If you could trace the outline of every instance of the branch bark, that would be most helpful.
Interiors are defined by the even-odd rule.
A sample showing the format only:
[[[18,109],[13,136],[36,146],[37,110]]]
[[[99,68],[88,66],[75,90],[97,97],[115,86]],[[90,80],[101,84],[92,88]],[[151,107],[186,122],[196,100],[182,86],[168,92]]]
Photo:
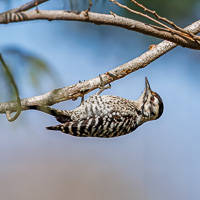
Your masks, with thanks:
[[[152,25],[148,25],[139,21],[134,20],[122,17],[115,14],[104,14],[89,12],[82,11],[81,13],[77,13],[59,10],[40,10],[38,11],[34,10],[29,11],[16,13],[6,13],[0,16],[0,24],[7,23],[24,21],[33,20],[50,20],[48,21],[54,20],[77,21],[94,23],[98,25],[110,25],[117,26],[141,33],[159,38],[170,41],[176,43],[180,46],[195,49],[200,49],[200,43],[193,39],[194,38],[185,37],[185,35],[181,36],[166,30],[156,27]],[[195,36],[198,37],[200,36]]]
[[[24,4],[24,5],[21,6],[17,8],[12,9],[2,13],[0,13],[0,15],[7,13],[15,13],[25,11],[35,7],[45,2],[50,1],[48,0],[33,0],[29,2]]]
[[[21,100],[21,104],[22,110],[28,109],[27,106],[37,105],[44,106],[50,106],[57,103],[71,99],[75,99],[84,96],[82,95],[88,93],[91,91],[98,88],[101,84],[99,77],[97,77],[90,80],[80,83],[75,84],[67,87],[56,89],[42,95],[24,99]],[[177,44],[168,41],[164,41],[157,45],[153,48],[147,51],[140,56],[103,74],[101,76],[105,84],[108,84],[129,74],[135,71],[143,68],[164,54],[171,50],[177,46]],[[6,113],[6,111],[15,112],[17,108],[17,103],[15,102],[0,103],[0,113]],[[190,31],[191,33],[196,34],[200,31],[200,20],[196,22],[185,28],[186,31]]]

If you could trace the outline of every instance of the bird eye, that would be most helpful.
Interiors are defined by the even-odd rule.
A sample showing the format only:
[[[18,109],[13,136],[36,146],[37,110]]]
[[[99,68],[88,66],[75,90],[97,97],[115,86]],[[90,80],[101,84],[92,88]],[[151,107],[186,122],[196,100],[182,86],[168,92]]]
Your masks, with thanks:
[[[153,101],[154,101],[154,96],[151,96],[150,100]]]

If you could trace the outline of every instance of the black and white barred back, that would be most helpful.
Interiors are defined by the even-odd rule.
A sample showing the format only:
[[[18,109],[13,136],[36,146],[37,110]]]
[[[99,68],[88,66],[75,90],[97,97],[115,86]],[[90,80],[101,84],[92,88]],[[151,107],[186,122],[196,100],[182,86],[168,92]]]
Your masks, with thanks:
[[[125,99],[120,97],[107,95],[99,96],[101,95],[94,95],[90,97],[74,110],[65,111],[65,117],[60,120],[58,115],[56,118],[63,123],[56,126],[47,127],[47,129],[52,130],[58,130],[70,135],[82,137],[114,137],[124,135],[129,133],[133,131],[142,124],[147,121],[158,119],[162,115],[163,111],[163,103],[161,97],[156,93],[152,91],[148,82],[147,77],[145,83],[146,87],[143,93],[139,99],[135,101]]]

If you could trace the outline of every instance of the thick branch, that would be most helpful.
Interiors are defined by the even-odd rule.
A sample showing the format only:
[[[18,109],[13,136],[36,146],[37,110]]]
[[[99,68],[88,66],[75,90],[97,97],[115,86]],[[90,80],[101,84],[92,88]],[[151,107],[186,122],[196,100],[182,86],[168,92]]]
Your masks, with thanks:
[[[98,76],[96,78],[80,83],[70,86],[54,90],[42,95],[30,98],[22,99],[21,102],[22,110],[26,110],[27,106],[36,105],[44,105],[48,106],[67,100],[71,99],[75,99],[99,87],[101,83]],[[108,84],[129,74],[135,71],[143,68],[158,58],[172,49],[178,45],[167,41],[163,41],[150,50],[144,53],[140,56],[124,64],[113,69],[106,73],[101,76],[105,84]],[[10,102],[6,103],[0,103],[0,113],[4,113],[8,110],[12,112],[16,111],[17,106],[17,102]],[[200,33],[200,20],[190,25],[185,30],[189,31],[194,34]]]
[[[172,33],[166,30],[159,29],[154,26],[148,25],[138,21],[130,19],[115,15],[103,14],[96,13],[90,12],[87,13],[83,11],[83,12],[77,14],[77,13],[58,10],[41,10],[38,12],[34,10],[30,11],[29,11],[18,13],[7,13],[3,15],[0,15],[0,23],[7,23],[23,21],[34,20],[63,20],[78,21],[94,23],[100,25],[110,25],[117,26],[128,29],[134,31],[160,38],[166,40],[176,43],[181,46],[194,49],[200,49],[200,44],[192,39]]]

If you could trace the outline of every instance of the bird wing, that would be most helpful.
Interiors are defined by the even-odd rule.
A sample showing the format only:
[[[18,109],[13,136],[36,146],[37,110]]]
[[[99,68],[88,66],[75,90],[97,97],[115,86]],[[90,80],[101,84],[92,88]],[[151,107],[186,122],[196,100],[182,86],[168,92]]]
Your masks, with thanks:
[[[114,137],[126,134],[132,131],[136,128],[135,125],[133,117],[128,114],[120,115],[114,112],[113,113],[109,113],[102,116],[94,116],[77,121],[73,121],[67,122],[66,123],[55,126],[47,127],[47,129],[52,130],[59,130],[63,132],[74,136],[85,137]]]

